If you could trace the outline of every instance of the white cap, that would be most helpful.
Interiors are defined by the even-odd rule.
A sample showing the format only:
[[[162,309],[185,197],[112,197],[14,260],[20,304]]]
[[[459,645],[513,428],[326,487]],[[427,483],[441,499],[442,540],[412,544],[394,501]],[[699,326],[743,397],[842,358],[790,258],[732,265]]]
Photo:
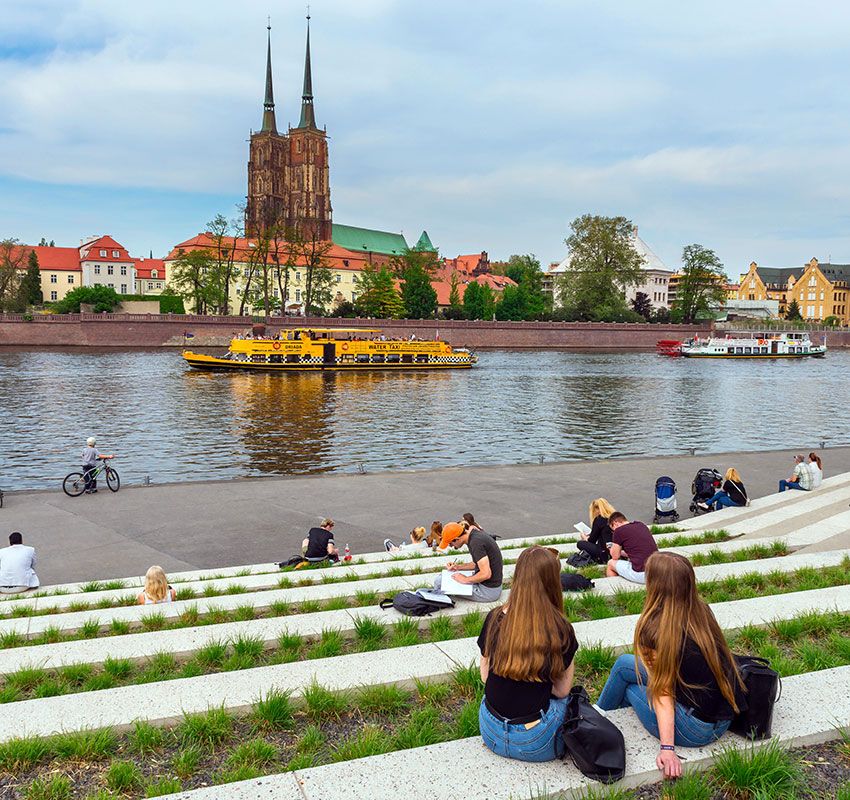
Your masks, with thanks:
[[[87,440],[87,446],[91,447],[95,446],[96,442],[96,441],[95,437],[89,437]]]

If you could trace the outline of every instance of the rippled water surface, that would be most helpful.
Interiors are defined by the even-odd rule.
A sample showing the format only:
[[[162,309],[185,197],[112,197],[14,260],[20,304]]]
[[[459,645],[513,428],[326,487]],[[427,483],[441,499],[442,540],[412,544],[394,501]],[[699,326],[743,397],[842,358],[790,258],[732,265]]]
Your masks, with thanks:
[[[119,454],[115,463],[124,481],[139,483],[147,473],[156,482],[258,475],[351,471],[361,464],[369,471],[467,464],[487,464],[674,453],[693,446],[705,451],[775,448],[817,441],[827,434],[834,444],[845,442],[850,416],[848,385],[850,353],[832,351],[824,360],[733,362],[660,358],[653,354],[483,352],[477,369],[464,372],[255,375],[208,374],[190,371],[175,351],[29,351],[0,349],[0,483],[6,488],[49,487],[76,466],[85,437],[95,433],[101,450]]]

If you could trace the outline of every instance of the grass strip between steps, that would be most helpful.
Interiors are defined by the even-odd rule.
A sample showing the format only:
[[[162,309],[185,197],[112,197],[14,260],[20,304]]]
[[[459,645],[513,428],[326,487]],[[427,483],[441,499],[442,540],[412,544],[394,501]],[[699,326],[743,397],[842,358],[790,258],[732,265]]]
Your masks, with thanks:
[[[315,683],[307,688],[298,704],[285,694],[272,690],[258,698],[248,716],[237,717],[220,708],[185,716],[174,728],[160,728],[139,720],[129,733],[119,734],[111,729],[87,730],[46,738],[32,737],[0,744],[0,782],[24,798],[109,797],[96,792],[119,791],[122,797],[135,798],[252,778],[267,774],[342,761],[478,735],[478,708],[483,689],[476,665],[457,669],[450,680],[434,683],[417,682],[415,692],[394,686],[366,686],[355,692],[335,693]],[[759,628],[748,628],[728,638],[734,652],[768,656],[782,676],[850,663],[850,617],[840,613],[806,614]],[[595,699],[616,657],[612,649],[594,645],[581,647],[576,658],[576,682],[585,686]],[[748,773],[734,755],[718,761],[717,773],[727,787],[741,790],[740,777]],[[44,784],[54,782],[64,794],[50,794]]]

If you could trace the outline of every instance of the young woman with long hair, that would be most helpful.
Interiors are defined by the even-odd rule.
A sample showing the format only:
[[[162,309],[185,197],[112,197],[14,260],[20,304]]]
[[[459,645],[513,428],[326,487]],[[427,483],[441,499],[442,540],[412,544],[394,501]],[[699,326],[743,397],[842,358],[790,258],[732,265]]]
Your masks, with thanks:
[[[145,576],[144,590],[139,595],[137,599],[140,605],[169,603],[176,600],[176,591],[168,583],[166,575],[162,568],[158,565],[154,565],[149,568]]]
[[[681,775],[681,762],[675,752],[675,746],[696,747],[711,743],[727,731],[743,697],[743,683],[723,634],[710,608],[699,596],[692,564],[685,558],[669,552],[656,552],[646,561],[646,599],[634,633],[634,655],[621,655],[617,660],[597,702],[600,709],[609,710],[632,706],[644,727],[661,742],[656,762],[666,779]]]
[[[498,755],[525,761],[547,761],[563,755],[564,747],[560,731],[566,711],[566,699],[572,686],[574,671],[573,661],[578,645],[571,625],[564,615],[558,551],[536,545],[523,551],[517,562],[509,598],[505,604],[489,613],[477,642],[481,653],[480,672],[486,688],[479,712],[480,729],[485,745]]]
[[[823,479],[823,466],[822,459],[814,452],[810,452],[808,456],[808,461],[807,465],[809,469],[812,479],[812,484],[811,488],[815,489],[820,487]]]
[[[608,547],[612,540],[613,533],[608,523],[609,518],[615,511],[614,507],[604,498],[600,497],[591,502],[589,508],[589,518],[591,529],[590,534],[583,534],[581,539],[576,544],[577,549],[587,553],[599,564],[606,564],[609,558]]]
[[[729,467],[725,473],[722,487],[709,499],[698,504],[705,510],[712,509],[716,510],[723,507],[738,507],[747,505],[748,497],[744,485],[738,472],[734,467]]]

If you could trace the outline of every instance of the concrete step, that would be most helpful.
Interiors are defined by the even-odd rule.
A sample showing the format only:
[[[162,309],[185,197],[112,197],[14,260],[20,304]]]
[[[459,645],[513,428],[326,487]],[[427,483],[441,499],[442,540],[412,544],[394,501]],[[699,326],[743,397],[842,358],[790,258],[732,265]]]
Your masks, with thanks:
[[[27,736],[46,736],[65,731],[112,726],[120,730],[128,729],[137,718],[161,725],[173,724],[184,714],[221,706],[235,713],[246,713],[261,692],[273,687],[289,692],[297,700],[314,680],[335,691],[352,690],[364,684],[413,686],[415,679],[430,681],[445,679],[459,666],[464,666],[477,659],[476,639],[470,638],[393,649],[391,658],[376,658],[376,652],[358,653],[327,658],[84,693],[21,701],[0,705],[0,741]],[[713,609],[723,631],[737,630],[746,625],[761,625],[778,618],[787,619],[805,612],[850,611],[850,585],[832,588],[716,604]],[[580,643],[599,643],[621,651],[631,646],[637,615],[575,624],[575,631]]]
[[[606,788],[584,777],[569,760],[540,763],[529,763],[498,757],[486,748],[479,736],[410,750],[401,751],[219,786],[167,795],[163,800],[220,800],[226,787],[227,800],[253,800],[267,797],[282,800],[371,800],[399,796],[412,800],[430,800],[435,797],[463,798],[467,800],[529,800],[544,792],[551,797],[578,797],[590,789],[597,791]],[[836,739],[839,735],[835,721],[850,719],[850,666],[785,678],[781,698],[775,708],[772,737],[786,747],[802,747]],[[623,733],[626,746],[626,776],[612,788],[629,788],[657,782],[660,776],[655,763],[659,743],[646,732],[630,708],[609,712],[609,718]],[[751,743],[729,732],[713,744],[703,748],[679,748],[687,771],[706,770],[724,749],[764,748],[771,740]],[[812,701],[823,696],[823,702]]]

